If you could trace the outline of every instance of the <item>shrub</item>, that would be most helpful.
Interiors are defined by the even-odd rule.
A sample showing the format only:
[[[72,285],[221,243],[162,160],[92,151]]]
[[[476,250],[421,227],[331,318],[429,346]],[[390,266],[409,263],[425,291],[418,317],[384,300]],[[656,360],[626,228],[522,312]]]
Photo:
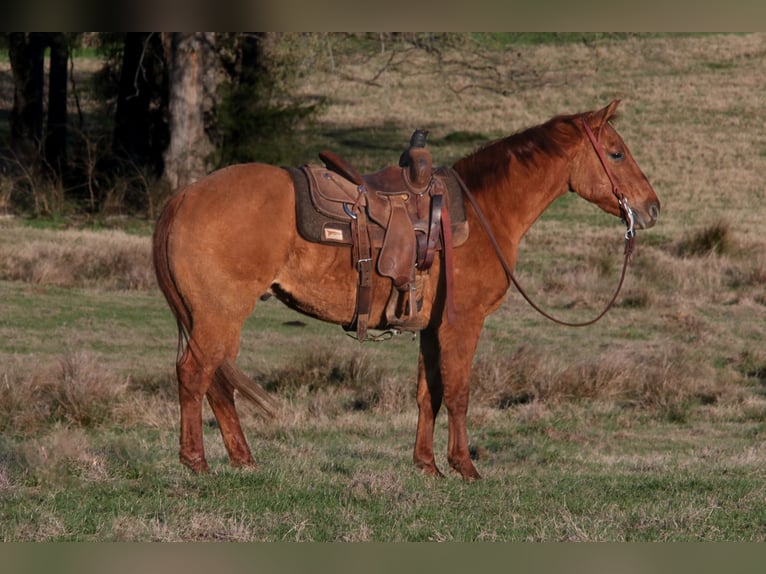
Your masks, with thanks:
[[[689,256],[721,255],[731,253],[733,246],[733,241],[730,230],[730,225],[726,222],[721,220],[698,231],[683,239],[676,245],[675,252],[678,256],[684,257]]]
[[[122,380],[101,366],[94,355],[82,352],[64,354],[53,364],[45,366],[39,371],[28,375],[21,373],[18,369],[7,371],[0,378],[0,429],[9,430],[21,434],[33,434],[45,426],[56,423],[85,428],[96,427],[112,419],[127,389],[127,381]]]
[[[554,362],[541,352],[521,347],[512,357],[504,358],[493,355],[479,357],[473,369],[472,394],[476,402],[501,409],[536,401],[552,404],[566,401],[589,400],[612,401],[623,406],[653,411],[679,423],[691,404],[712,404],[731,391],[730,387],[712,382],[715,378],[711,373],[701,372],[698,364],[693,365],[676,349],[670,349],[656,357],[643,356],[639,353],[632,355],[612,351],[565,364]]]

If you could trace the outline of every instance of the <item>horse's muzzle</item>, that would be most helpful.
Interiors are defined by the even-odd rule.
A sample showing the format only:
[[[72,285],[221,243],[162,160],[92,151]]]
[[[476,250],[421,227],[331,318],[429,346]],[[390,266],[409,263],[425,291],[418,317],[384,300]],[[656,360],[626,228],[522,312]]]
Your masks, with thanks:
[[[660,204],[657,202],[651,202],[643,209],[633,209],[635,227],[639,229],[647,229],[654,226],[658,219],[660,211]]]

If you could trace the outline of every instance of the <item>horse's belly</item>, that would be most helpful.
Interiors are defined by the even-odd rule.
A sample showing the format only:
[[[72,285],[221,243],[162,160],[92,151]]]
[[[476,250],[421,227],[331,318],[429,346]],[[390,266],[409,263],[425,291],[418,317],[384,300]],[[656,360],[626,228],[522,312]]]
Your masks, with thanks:
[[[271,292],[280,300],[293,309],[322,320],[347,326],[354,320],[357,303],[359,277],[351,262],[351,252],[349,248],[306,243],[294,253],[289,264],[275,279],[271,286]],[[392,296],[398,296],[390,279],[373,272],[372,305],[370,313],[369,327],[381,329],[390,327],[386,315],[386,309]],[[438,274],[438,260],[429,274],[421,274],[418,292],[418,323],[428,323],[436,290],[436,278]]]
[[[349,248],[313,244],[299,240],[285,265],[278,273],[271,285],[271,292],[286,305],[305,314],[327,321],[338,323],[350,322],[353,317],[355,305],[356,274],[351,266],[351,253]]]

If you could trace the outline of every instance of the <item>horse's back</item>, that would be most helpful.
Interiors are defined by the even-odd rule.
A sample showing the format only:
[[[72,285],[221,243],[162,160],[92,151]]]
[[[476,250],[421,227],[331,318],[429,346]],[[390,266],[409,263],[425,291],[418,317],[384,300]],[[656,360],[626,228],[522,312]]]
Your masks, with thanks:
[[[176,217],[175,228],[182,228],[195,235],[216,235],[225,237],[235,233],[242,233],[260,225],[266,219],[272,219],[272,228],[277,223],[282,224],[284,218],[294,220],[295,206],[292,180],[284,169],[265,164],[249,163],[234,165],[218,170],[191,184],[179,193],[183,196]]]
[[[238,219],[237,215],[250,216],[266,207],[274,210],[294,206],[294,197],[292,180],[284,169],[269,165],[257,163],[248,163],[229,166],[216,171],[191,184],[179,193],[184,195],[184,217],[196,217],[209,220],[216,216],[224,216],[230,219],[228,225],[236,224]]]

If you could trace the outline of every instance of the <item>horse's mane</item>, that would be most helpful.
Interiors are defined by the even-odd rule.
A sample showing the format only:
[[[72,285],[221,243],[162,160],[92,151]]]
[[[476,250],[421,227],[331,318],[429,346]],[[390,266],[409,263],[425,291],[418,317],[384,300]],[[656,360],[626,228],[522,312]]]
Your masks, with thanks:
[[[576,121],[585,114],[561,115],[553,118],[545,123],[488,143],[469,155],[457,161],[453,166],[470,189],[478,191],[485,188],[502,184],[507,181],[511,163],[515,161],[524,166],[537,166],[542,159],[565,156],[566,152],[582,135]]]

